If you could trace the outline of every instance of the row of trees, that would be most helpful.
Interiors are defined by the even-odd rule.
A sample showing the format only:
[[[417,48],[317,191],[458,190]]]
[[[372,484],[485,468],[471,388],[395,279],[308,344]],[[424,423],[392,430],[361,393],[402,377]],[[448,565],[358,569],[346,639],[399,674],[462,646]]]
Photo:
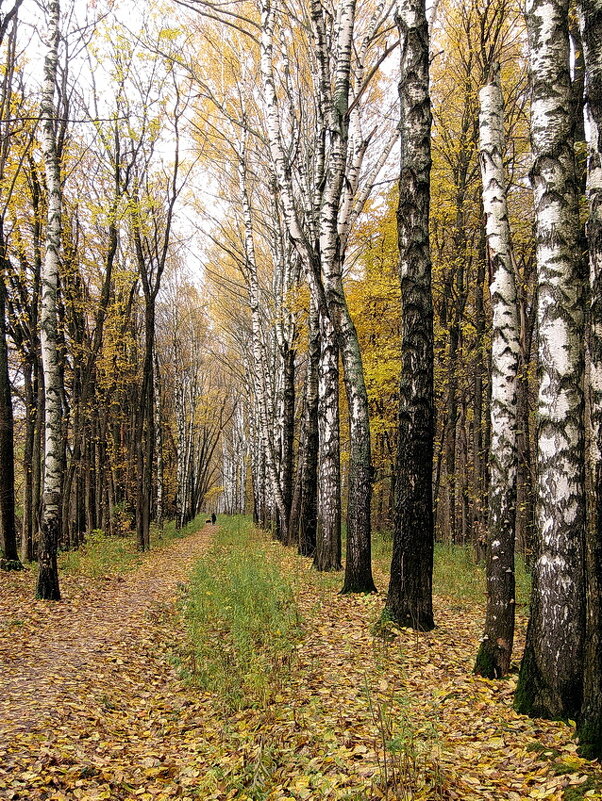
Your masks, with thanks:
[[[582,745],[599,755],[602,741],[599,470],[600,418],[599,182],[600,0],[584,0],[577,16],[565,0],[532,0],[526,19],[511,0],[439,2],[427,11],[423,0],[399,0],[398,5],[263,0],[217,5],[201,0],[176,1],[174,25],[132,37],[124,28],[77,22],[78,38],[61,35],[58,1],[47,3],[44,84],[33,98],[19,69],[17,16],[9,22],[5,69],[3,267],[3,421],[17,408],[22,423],[23,559],[38,554],[41,597],[58,598],[56,547],[77,545],[87,529],[135,528],[139,548],[148,548],[151,521],[174,515],[182,526],[214,491],[224,511],[237,511],[251,500],[257,522],[310,557],[319,571],[341,569],[343,517],[346,512],[345,592],[372,592],[371,537],[373,525],[393,528],[393,558],[385,614],[399,624],[426,631],[434,626],[431,578],[435,535],[487,551],[488,606],[476,671],[495,678],[509,671],[514,629],[514,542],[533,565],[532,612],[517,694],[517,708],[529,714],[578,718]],[[205,239],[207,315],[181,269],[193,246],[177,213],[185,201]],[[584,334],[585,240],[580,198],[589,200],[591,326]],[[16,536],[3,521],[5,564],[16,565]],[[586,454],[585,389],[592,446]],[[3,473],[3,499],[15,482]],[[585,507],[588,479],[594,503]],[[586,340],[591,367],[584,372]],[[14,451],[8,433],[1,447]]]
[[[193,240],[178,229],[177,209],[195,158],[182,158],[180,141],[191,93],[171,62],[125,34],[126,29],[96,6],[94,18],[81,17],[82,6],[48,2],[41,20],[43,80],[39,90],[22,46],[35,47],[30,27],[33,9],[26,6],[7,17],[1,102],[0,333],[0,446],[4,457],[0,498],[3,567],[16,568],[34,557],[38,562],[38,597],[60,599],[56,549],[77,547],[93,528],[121,536],[134,527],[140,550],[149,548],[151,518],[160,526],[168,516],[184,524],[197,514],[223,467],[217,456],[220,433],[230,427],[240,395],[207,345],[209,333],[206,304],[186,269],[184,255]],[[156,43],[161,28],[151,37],[152,19],[144,35]]]
[[[595,324],[597,238],[595,100],[599,71],[584,31],[597,42],[599,9],[580,8],[581,30],[568,3],[533,3],[525,19],[510,2],[466,3],[459,9],[439,3],[429,24],[423,3],[402,0],[391,17],[385,5],[262,3],[216,9],[203,2],[189,3],[203,19],[198,32],[209,43],[219,40],[225,66],[215,80],[193,60],[189,70],[201,74],[206,104],[197,117],[219,165],[227,218],[214,242],[222,268],[214,282],[235,301],[245,289],[247,305],[230,318],[230,346],[238,348],[248,380],[256,518],[286,543],[297,543],[320,570],[340,568],[341,415],[348,424],[343,480],[347,493],[347,548],[343,592],[373,590],[370,565],[372,445],[379,442],[379,469],[386,474],[393,502],[393,556],[386,612],[396,622],[423,630],[433,627],[431,579],[435,525],[451,542],[487,543],[488,602],[484,636],[474,669],[489,677],[503,676],[510,668],[514,627],[514,555],[516,538],[534,570],[532,614],[517,694],[517,708],[529,714],[578,718],[582,747],[600,753],[600,575],[597,500],[586,515],[583,222],[579,216],[580,172],[587,173],[590,220],[588,228]],[[401,338],[401,381],[384,397],[368,390],[364,357],[386,311],[389,336]],[[390,238],[388,212],[365,217],[376,187],[398,174],[397,243],[374,270],[374,244]],[[400,285],[371,316],[361,304],[378,296],[371,273],[391,271],[389,258],[398,260]],[[384,65],[393,47],[400,52],[399,104],[393,102]],[[596,326],[591,330],[591,426],[596,440]],[[303,380],[299,433],[293,415],[294,366]],[[590,155],[586,170],[578,143],[587,132]],[[400,132],[401,171],[393,165],[397,124]],[[431,117],[429,73],[434,77],[436,124]],[[291,442],[299,442],[295,472],[291,468]],[[386,419],[370,429],[370,410]],[[593,448],[590,475],[597,475],[598,455]],[[530,410],[537,395],[535,432]],[[240,314],[248,320],[241,339]],[[339,399],[339,361],[344,396]]]

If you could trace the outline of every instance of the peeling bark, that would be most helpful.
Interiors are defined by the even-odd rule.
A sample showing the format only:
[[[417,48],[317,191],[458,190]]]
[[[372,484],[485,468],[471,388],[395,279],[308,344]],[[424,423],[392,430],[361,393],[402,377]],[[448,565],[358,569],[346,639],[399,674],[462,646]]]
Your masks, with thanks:
[[[321,571],[341,570],[341,514],[339,420],[339,390],[338,345],[335,332],[327,313],[320,313],[321,348],[319,374],[318,425],[319,429],[317,542],[314,557],[314,567]]]

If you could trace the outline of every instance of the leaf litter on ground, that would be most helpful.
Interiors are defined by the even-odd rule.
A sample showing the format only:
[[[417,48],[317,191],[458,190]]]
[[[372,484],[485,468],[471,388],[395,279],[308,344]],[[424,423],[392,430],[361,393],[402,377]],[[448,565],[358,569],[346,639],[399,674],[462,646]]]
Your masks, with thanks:
[[[264,702],[229,710],[217,694],[183,679],[175,656],[189,649],[178,596],[192,569],[208,548],[209,528],[148,555],[130,574],[81,581],[76,575],[64,579],[65,601],[54,605],[32,600],[33,576],[17,573],[4,577],[0,593],[2,688],[0,695],[0,799],[35,801],[121,801],[182,799],[186,801],[303,801],[310,798],[355,801],[422,799],[555,799],[602,798],[602,770],[578,757],[571,727],[562,723],[527,719],[511,710],[515,678],[491,682],[471,674],[482,623],[482,604],[439,596],[435,600],[437,629],[427,634],[378,625],[385,595],[338,595],[339,576],[317,574],[306,560],[264,537],[263,551],[290,583],[303,625],[303,639],[295,645],[295,657]],[[384,591],[387,577],[377,570],[377,585]]]

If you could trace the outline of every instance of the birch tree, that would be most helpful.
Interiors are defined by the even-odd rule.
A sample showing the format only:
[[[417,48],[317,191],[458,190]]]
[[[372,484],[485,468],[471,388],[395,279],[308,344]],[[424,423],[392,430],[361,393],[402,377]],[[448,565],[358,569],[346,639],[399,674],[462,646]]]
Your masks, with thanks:
[[[49,0],[47,30],[48,46],[44,62],[44,79],[41,102],[41,136],[48,198],[46,244],[42,273],[41,320],[41,343],[44,385],[45,414],[44,429],[44,464],[42,510],[40,540],[38,552],[39,570],[36,594],[39,599],[61,600],[56,558],[61,522],[62,463],[61,453],[63,442],[62,417],[62,389],[58,348],[58,322],[57,301],[61,240],[62,192],[59,160],[56,137],[55,85],[57,81],[60,11],[59,0]]]
[[[585,653],[584,698],[578,720],[577,731],[582,753],[591,758],[602,758],[602,2],[598,0],[581,0],[579,6],[586,73],[586,112],[588,147],[587,190],[589,213],[587,227],[590,279],[590,407],[592,430],[591,454],[593,474],[594,508],[594,525],[588,534],[587,551],[587,641]]]
[[[530,715],[555,718],[575,716],[582,699],[585,611],[584,562],[585,506],[584,479],[583,376],[583,290],[578,195],[572,135],[570,55],[568,28],[568,3],[563,0],[530,0],[527,6],[532,94],[531,133],[533,160],[531,175],[535,203],[538,299],[537,306],[539,379],[538,400],[536,519],[536,557],[533,568],[533,586],[530,618],[515,700],[517,710]]]
[[[429,236],[431,108],[429,90],[429,37],[424,0],[400,0],[397,6],[396,22],[400,37],[400,78],[399,82],[401,155],[398,216],[399,270],[401,288],[402,356],[396,487],[397,491],[391,576],[386,607],[388,616],[399,624],[421,630],[431,630],[434,625],[432,606],[432,578],[434,535],[432,496],[432,473],[434,422],[433,376],[433,317]]]
[[[480,90],[479,145],[489,264],[492,278],[490,286],[493,321],[491,361],[491,425],[487,575],[487,607],[484,633],[476,661],[475,672],[490,678],[498,678],[507,674],[510,666],[514,633],[515,603],[514,548],[516,513],[517,443],[517,390],[519,351],[519,331],[513,257],[506,199],[506,181],[504,173],[504,108],[498,68],[494,67],[494,79]]]

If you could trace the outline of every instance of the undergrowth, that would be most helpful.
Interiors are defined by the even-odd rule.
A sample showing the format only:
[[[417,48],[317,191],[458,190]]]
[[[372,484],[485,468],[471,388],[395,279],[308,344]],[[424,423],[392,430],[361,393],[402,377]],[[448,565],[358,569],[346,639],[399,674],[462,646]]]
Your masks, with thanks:
[[[86,535],[85,541],[79,548],[59,553],[58,559],[60,571],[68,575],[78,575],[95,578],[107,575],[124,573],[140,565],[144,556],[137,550],[135,536],[109,536],[99,529]],[[161,529],[154,525],[151,526],[151,551],[168,546],[172,541],[197,532],[205,523],[205,515],[200,515],[182,529],[176,529],[175,521],[170,521]]]
[[[483,604],[486,596],[485,566],[476,562],[473,547],[436,543],[434,558],[433,589],[435,594],[450,597],[462,601],[468,601]],[[530,577],[521,554],[517,555],[515,572],[516,584],[516,601],[518,607],[528,607],[530,592]],[[391,534],[387,532],[379,532],[374,535],[373,548],[374,559],[385,573],[389,571],[392,548]]]
[[[254,529],[248,517],[237,516],[221,520],[211,547],[193,573],[184,603],[184,618],[188,642],[185,662],[191,679],[202,688],[211,690],[228,708],[236,709],[267,704],[288,673],[293,655],[301,637],[301,625],[292,585],[274,558],[274,545]]]

